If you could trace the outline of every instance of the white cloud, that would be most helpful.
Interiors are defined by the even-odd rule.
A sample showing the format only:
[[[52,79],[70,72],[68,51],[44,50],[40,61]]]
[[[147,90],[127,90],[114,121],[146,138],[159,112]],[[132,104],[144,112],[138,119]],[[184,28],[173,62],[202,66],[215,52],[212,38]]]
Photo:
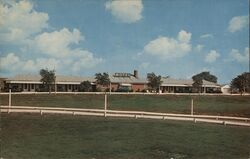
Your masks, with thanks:
[[[150,63],[148,62],[144,62],[139,65],[139,69],[147,69],[150,65]]]
[[[213,38],[214,37],[213,34],[204,34],[199,37],[201,38]]]
[[[11,46],[17,50],[21,50],[21,52],[9,53],[0,57],[0,69],[6,74],[11,74],[29,72],[36,73],[42,68],[55,69],[60,72],[63,73],[71,72],[78,73],[86,68],[91,68],[104,61],[102,58],[95,57],[93,53],[87,50],[77,46],[84,38],[78,29],[74,29],[71,31],[67,28],[65,28],[51,32],[43,32],[48,26],[47,22],[49,17],[47,13],[36,12],[33,8],[33,4],[28,1],[20,1],[16,3],[15,1],[0,1],[0,42],[6,43]]]
[[[74,50],[73,55],[74,58],[77,58],[77,60],[73,60],[75,61],[71,64],[73,64],[73,68],[71,69],[75,72],[76,72],[80,71],[83,68],[91,68],[104,61],[102,58],[95,58],[93,54],[93,53],[90,52],[86,50]]]
[[[147,54],[158,56],[159,56],[162,58],[169,59],[174,58],[181,57],[185,55],[189,52],[190,52],[192,47],[190,43],[189,43],[191,39],[191,33],[189,33],[183,30],[181,30],[178,35],[178,37],[177,39],[166,37],[158,37],[158,38],[151,41],[144,47],[144,52]]]
[[[64,59],[66,58],[61,59],[57,59],[52,57],[46,58],[25,59],[22,59],[15,54],[14,53],[10,53],[8,54],[4,57],[0,57],[0,65],[1,71],[6,72],[10,72],[14,74],[17,73],[23,72],[27,72],[38,73],[38,72],[41,68],[56,69],[56,71],[64,73],[67,72],[72,72],[77,73],[83,69],[86,68],[91,68],[95,66],[97,64],[103,61],[102,59],[94,59],[93,54],[86,51],[87,52],[83,52],[79,55],[78,55],[77,59]]]
[[[219,53],[215,50],[211,50],[207,55],[205,58],[205,62],[210,63],[212,63],[216,61],[218,57],[219,58],[220,57],[220,53]]]
[[[36,37],[35,38],[31,45],[40,51],[41,53],[50,55],[51,56],[61,58],[66,56],[70,54],[72,50],[70,49],[70,45],[74,44],[78,44],[81,39],[82,41],[83,37],[81,35],[80,31],[77,29],[73,29],[73,31],[71,32],[66,28],[64,28],[59,31],[56,31],[49,33],[46,32],[41,34]]]
[[[178,40],[181,42],[185,43],[189,43],[189,42],[191,38],[191,36],[192,34],[187,32],[183,30],[181,30],[178,35]]]
[[[74,28],[72,32],[65,28],[61,30],[48,33],[46,32],[36,36],[33,41],[29,41],[32,48],[32,51],[36,52],[35,58],[31,59],[28,57],[25,59],[20,58],[20,57],[13,53],[8,53],[5,57],[1,57],[0,60],[1,64],[0,65],[2,70],[7,70],[15,73],[19,71],[24,72],[36,72],[42,68],[55,69],[63,72],[70,71],[76,73],[80,71],[85,68],[91,68],[104,61],[103,59],[94,57],[93,53],[78,47],[73,49],[71,46],[73,44],[78,44],[83,38],[79,30],[75,29]]]
[[[228,28],[229,31],[233,33],[234,32],[239,31],[248,26],[249,28],[249,16],[237,16],[235,17],[234,17],[230,20]]]
[[[48,27],[48,26],[47,22],[49,18],[47,13],[37,12],[33,10],[33,5],[31,2],[27,1],[20,1],[16,3],[9,3],[2,1],[0,3],[0,43],[3,42],[14,42],[18,43],[23,42],[23,40],[27,38],[31,35],[41,32],[44,28]]]
[[[85,38],[83,37],[78,29],[73,29],[73,31],[72,32],[67,29],[68,28],[64,28],[59,31],[55,31],[50,33],[43,33],[37,36],[31,44],[33,48],[33,49],[42,54],[45,54],[51,57],[59,59],[65,65],[70,67],[66,69],[71,69],[76,72],[81,70],[83,68],[91,68],[95,66],[103,61],[103,59],[94,57],[93,53],[89,51],[79,47],[73,48],[70,46],[73,44],[77,44],[82,40]],[[72,65],[72,67],[71,67],[68,65]]]
[[[19,68],[19,63],[20,61],[19,57],[17,57],[14,53],[10,53],[8,54],[4,57],[0,57],[0,68],[2,71],[6,71],[7,70],[11,71],[15,70]]]
[[[141,12],[142,14],[143,9],[143,5],[141,0],[113,0],[115,1],[110,1],[106,2],[105,6],[107,11],[108,10],[111,11],[112,15],[118,19],[125,23],[132,23],[137,21],[141,19],[142,17]]]
[[[64,67],[59,65],[62,63],[60,60],[53,58],[36,58],[38,59],[23,61],[22,67],[24,71],[34,72],[38,71],[42,68],[46,68],[45,67],[52,70],[53,69],[62,69],[59,67]]]
[[[201,52],[203,50],[204,46],[204,45],[199,44],[197,45],[196,46],[194,50],[197,52]]]
[[[60,66],[59,64],[61,63],[60,60],[59,60],[52,58],[38,58],[33,60],[29,59],[28,60],[24,59],[22,59],[19,57],[14,53],[9,53],[4,57],[0,57],[0,67],[2,71],[11,71],[12,73],[29,72],[35,72],[41,69],[42,68],[46,67],[49,69],[53,69]]]
[[[239,50],[235,49],[232,49],[229,55],[231,60],[232,61],[236,61],[240,63],[245,63],[249,61],[249,48],[246,47],[244,51],[244,53],[240,53]]]

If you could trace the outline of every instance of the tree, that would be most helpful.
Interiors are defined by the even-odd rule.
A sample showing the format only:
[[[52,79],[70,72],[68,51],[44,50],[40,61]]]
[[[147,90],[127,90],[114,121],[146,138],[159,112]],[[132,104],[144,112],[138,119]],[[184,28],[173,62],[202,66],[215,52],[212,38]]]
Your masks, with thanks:
[[[239,75],[232,80],[231,83],[231,88],[232,90],[237,89],[238,89],[241,94],[245,93],[246,92],[250,93],[250,73],[246,73],[246,72],[244,73],[240,75]]]
[[[159,89],[160,86],[162,82],[161,80],[161,76],[159,75],[160,76],[155,75],[152,71],[152,73],[149,73],[147,74],[148,86],[152,89],[156,91],[158,89]]]
[[[108,73],[103,72],[105,73],[101,74],[103,73],[96,73],[95,76],[96,82],[97,84],[102,86],[103,87],[107,87],[110,83],[110,81]]]
[[[48,90],[50,94],[51,92],[51,85],[54,84],[55,84],[55,80],[56,78],[55,74],[55,70],[50,70],[50,72],[47,68],[45,69],[41,69],[40,72],[41,80],[39,81],[43,82],[43,83],[45,86],[47,90],[47,92]]]
[[[198,90],[199,93],[202,91],[203,79],[199,77],[192,77],[193,81],[193,85],[192,83],[193,88]]]
[[[90,81],[84,81],[80,83],[80,91],[86,92],[90,92],[92,90],[92,86]]]
[[[192,77],[193,81],[193,87],[196,89],[198,89],[199,94],[202,90],[203,80],[209,81],[215,83],[217,83],[217,77],[214,75],[210,74],[210,72],[202,72],[198,74],[197,74]]]

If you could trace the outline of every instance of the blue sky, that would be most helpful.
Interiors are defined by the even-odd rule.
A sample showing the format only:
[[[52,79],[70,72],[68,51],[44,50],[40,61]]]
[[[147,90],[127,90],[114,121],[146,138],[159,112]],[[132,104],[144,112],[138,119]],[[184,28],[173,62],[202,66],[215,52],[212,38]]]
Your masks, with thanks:
[[[190,78],[195,74],[205,71],[209,71],[218,77],[219,83],[227,83],[238,74],[248,71],[249,49],[249,0],[243,0],[138,0],[123,0],[118,1],[100,0],[54,0],[14,1],[0,0],[0,76],[12,76],[18,74],[37,74],[41,68],[56,69],[57,74],[91,76],[98,72],[131,72],[135,69],[139,70],[140,76],[145,77],[147,72],[154,72],[163,76],[168,76],[176,78]]]

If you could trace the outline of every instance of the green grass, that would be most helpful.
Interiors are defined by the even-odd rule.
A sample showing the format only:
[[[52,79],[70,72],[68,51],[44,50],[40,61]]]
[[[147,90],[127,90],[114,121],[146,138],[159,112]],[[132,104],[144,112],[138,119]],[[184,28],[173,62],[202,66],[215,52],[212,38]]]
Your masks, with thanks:
[[[250,154],[250,137],[249,128],[218,125],[212,124],[197,124],[189,122],[185,122],[137,119],[120,119],[97,117],[91,117],[48,115],[43,116],[27,114],[16,114],[2,114],[1,121],[1,156],[5,159],[26,159],[30,158],[41,159],[52,159],[56,158],[65,159],[85,158],[89,159],[94,158],[98,159],[103,158],[136,159],[140,158],[147,159],[151,158],[155,159],[160,158],[173,158],[177,159],[186,158],[190,159],[195,158],[220,158],[233,159],[248,158]]]
[[[161,95],[128,95],[112,95],[108,97],[108,109],[123,110],[128,110],[149,111],[156,112],[179,113],[190,113],[190,107],[191,99],[194,98],[194,114],[201,114],[222,115],[237,116],[250,117],[250,96],[193,96]],[[61,95],[45,95],[34,95],[12,95],[12,105],[33,106],[49,106],[62,107],[85,108],[97,108],[102,109],[104,105],[104,95],[71,95],[67,94]],[[8,105],[8,95],[0,95],[0,104]]]
[[[40,95],[32,94],[22,94],[24,95],[17,94],[13,94],[12,97],[12,105],[25,106],[30,106],[57,107],[63,107],[84,108],[103,108],[104,102],[104,96],[102,95],[76,95],[62,94],[58,95],[52,94],[51,95],[45,94],[38,94]],[[8,105],[8,95],[0,95],[0,104],[3,105]]]

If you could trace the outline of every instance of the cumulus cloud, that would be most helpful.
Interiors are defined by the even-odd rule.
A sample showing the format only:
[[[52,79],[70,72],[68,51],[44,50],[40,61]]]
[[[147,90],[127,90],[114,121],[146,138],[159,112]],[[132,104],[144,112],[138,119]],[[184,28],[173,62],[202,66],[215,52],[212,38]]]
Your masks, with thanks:
[[[42,30],[43,29],[48,27],[48,23],[47,22],[49,18],[47,13],[37,12],[33,10],[33,4],[28,1],[20,1],[16,3],[8,3],[4,1],[0,1],[0,42],[22,42],[31,35],[41,32]]]
[[[166,37],[158,37],[158,38],[151,41],[144,47],[144,52],[147,54],[158,56],[162,58],[168,59],[182,57],[188,53],[189,52],[190,52],[192,47],[190,43],[191,37],[192,34],[187,32],[183,30],[181,30],[178,35],[177,39]]]
[[[240,51],[236,49],[232,49],[229,55],[230,59],[230,61],[235,61],[241,63],[245,63],[249,62],[249,49],[250,48],[246,47],[243,53],[240,53]]]
[[[8,74],[13,74],[23,72],[37,72],[42,68],[55,69],[60,72],[73,72],[77,73],[86,68],[91,68],[104,61],[102,60],[104,59],[95,57],[93,53],[77,45],[85,38],[77,28],[72,30],[65,28],[51,32],[43,32],[48,26],[47,22],[49,18],[48,13],[37,12],[35,11],[32,3],[28,1],[0,1],[0,43],[7,44],[16,50],[16,51],[8,53],[8,50],[5,50],[4,55],[0,57],[0,69]],[[23,51],[21,53],[17,50]]]
[[[142,17],[143,5],[141,0],[115,0],[113,1],[109,1],[105,3],[105,6],[106,10],[109,10],[113,16],[125,23],[133,23],[141,19]]]
[[[34,72],[39,70],[42,68],[46,67],[49,69],[53,69],[60,66],[60,61],[56,59],[52,58],[46,58],[28,59],[23,59],[18,56],[14,53],[10,53],[3,57],[0,57],[0,67],[2,71],[11,71],[12,73],[27,72]]]
[[[219,53],[215,50],[211,50],[207,55],[205,58],[205,62],[210,63],[212,63],[216,61],[218,57],[219,58],[220,57],[220,53]]]
[[[14,53],[10,53],[3,57],[0,57],[0,65],[1,71],[6,72],[16,73],[25,72],[32,72],[36,73],[42,68],[55,69],[60,72],[65,72],[69,71],[72,72],[77,73],[82,70],[81,69],[94,67],[98,63],[102,62],[102,59],[98,59],[94,58],[92,53],[86,51],[78,55],[77,60],[61,58],[63,59],[60,59],[51,57],[45,58],[41,57],[33,59],[22,58],[17,55]]]
[[[196,46],[194,50],[197,52],[201,52],[203,50],[204,46],[204,45],[199,44],[197,45]]]
[[[144,62],[140,64],[139,67],[141,69],[147,69],[150,65],[150,63],[148,62]]]
[[[61,69],[60,67],[61,61],[57,59],[53,58],[36,58],[38,59],[30,60],[26,60],[25,62],[25,60],[21,62],[22,66],[22,68],[24,71],[35,72],[45,67],[52,70],[53,69]]]
[[[76,71],[80,71],[83,68],[90,68],[95,66],[103,61],[103,59],[94,57],[93,53],[89,51],[79,47],[74,48],[70,47],[74,44],[77,44],[82,40],[85,38],[81,35],[81,32],[77,29],[73,29],[73,31],[72,32],[66,28],[64,28],[59,31],[55,31],[50,33],[46,32],[41,34],[36,37],[32,43],[32,47],[38,52],[42,54],[45,54],[51,57],[59,59],[66,65],[73,65],[72,70]]]
[[[19,57],[17,57],[14,53],[10,53],[8,54],[4,57],[0,57],[0,69],[3,71],[9,70],[12,71],[17,69],[18,67],[19,69],[19,64],[20,60]]]
[[[213,38],[213,34],[204,34],[199,37],[201,38]]]
[[[248,26],[249,28],[249,16],[245,15],[247,16],[237,16],[232,18],[229,23],[228,30],[233,33],[234,32],[242,30],[242,29],[247,27]]]
[[[178,40],[183,43],[189,43],[189,42],[191,38],[191,36],[192,34],[187,32],[183,30],[181,30],[178,35]]]
[[[46,32],[43,33],[35,37],[34,41],[32,43],[33,47],[35,47],[40,52],[44,54],[47,54],[51,56],[58,57],[64,57],[71,54],[70,53],[73,51],[70,49],[70,45],[79,43],[79,41],[83,39],[83,37],[78,29],[73,29],[73,31],[71,32],[66,28],[64,28],[59,31],[55,31],[50,33]]]

